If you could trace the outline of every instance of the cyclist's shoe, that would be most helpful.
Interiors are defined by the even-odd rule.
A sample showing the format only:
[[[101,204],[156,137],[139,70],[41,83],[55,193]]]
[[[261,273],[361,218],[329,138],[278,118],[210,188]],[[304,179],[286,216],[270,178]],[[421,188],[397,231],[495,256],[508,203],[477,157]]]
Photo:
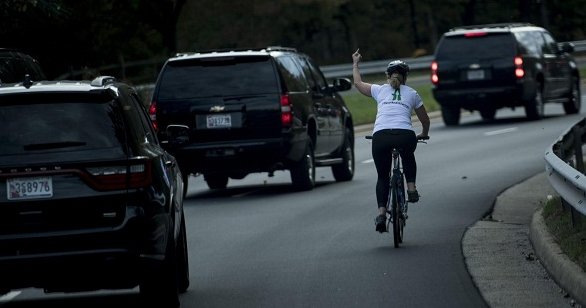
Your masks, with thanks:
[[[413,190],[415,191],[407,191],[408,198],[408,202],[413,203],[415,203],[419,201],[419,195],[417,190]]]
[[[375,221],[376,231],[380,233],[386,232],[386,215],[378,215],[375,219]]]

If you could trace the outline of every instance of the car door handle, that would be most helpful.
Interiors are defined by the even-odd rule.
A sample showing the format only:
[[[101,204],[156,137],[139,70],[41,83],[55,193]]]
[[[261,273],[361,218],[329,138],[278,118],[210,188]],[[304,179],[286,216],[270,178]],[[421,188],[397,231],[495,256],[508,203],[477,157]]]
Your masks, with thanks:
[[[169,160],[165,162],[165,166],[170,167],[175,167],[176,163],[175,161]]]

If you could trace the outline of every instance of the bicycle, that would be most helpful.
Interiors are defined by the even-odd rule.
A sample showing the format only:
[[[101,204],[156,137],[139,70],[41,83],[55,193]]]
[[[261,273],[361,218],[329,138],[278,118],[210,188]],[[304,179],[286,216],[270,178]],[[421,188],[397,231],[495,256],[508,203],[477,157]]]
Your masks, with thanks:
[[[408,201],[405,197],[406,193],[404,173],[403,175],[400,156],[398,148],[393,148],[392,153],[392,167],[389,175],[390,179],[390,186],[388,200],[386,206],[386,211],[389,216],[387,219],[386,229],[388,233],[390,223],[392,222],[394,247],[398,248],[403,241],[404,228],[406,224],[408,205]],[[427,143],[429,136],[416,138],[418,143]],[[372,136],[365,136],[366,139],[372,139]]]

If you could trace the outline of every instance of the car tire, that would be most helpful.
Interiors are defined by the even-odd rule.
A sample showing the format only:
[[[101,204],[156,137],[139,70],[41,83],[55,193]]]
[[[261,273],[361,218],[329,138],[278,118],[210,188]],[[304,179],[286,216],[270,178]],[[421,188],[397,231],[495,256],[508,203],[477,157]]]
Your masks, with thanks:
[[[533,120],[538,120],[543,118],[544,112],[544,103],[543,92],[542,87],[540,83],[538,83],[536,92],[534,98],[530,102],[526,103],[525,108],[526,115],[528,119]]]
[[[564,109],[566,114],[575,114],[579,112],[581,108],[581,101],[580,82],[577,76],[573,76],[572,79],[572,86],[568,99],[568,101],[563,104]]]
[[[455,126],[459,125],[460,117],[460,108],[456,107],[444,107],[446,106],[442,107],[442,117],[444,122],[446,126]]]
[[[145,276],[141,280],[139,287],[140,296],[144,305],[148,307],[180,307],[177,276],[177,259],[175,242],[171,231],[167,244],[165,256],[164,260],[155,264],[149,264],[144,271]]]
[[[185,293],[190,285],[189,268],[188,255],[187,236],[186,235],[185,218],[182,216],[180,228],[180,233],[176,249],[177,263],[177,288],[179,293]]]
[[[310,190],[314,187],[315,183],[315,162],[313,144],[310,138],[308,138],[303,156],[301,160],[292,164],[290,169],[290,173],[293,186],[296,190]]]
[[[333,165],[332,168],[332,172],[335,180],[339,182],[344,181],[348,181],[352,180],[354,173],[355,167],[354,148],[353,144],[352,131],[348,127],[345,133],[344,142],[343,146],[340,152],[343,161],[341,164]]]
[[[225,189],[227,186],[228,180],[228,176],[219,174],[204,174],[204,178],[209,188],[213,190],[221,189]]]

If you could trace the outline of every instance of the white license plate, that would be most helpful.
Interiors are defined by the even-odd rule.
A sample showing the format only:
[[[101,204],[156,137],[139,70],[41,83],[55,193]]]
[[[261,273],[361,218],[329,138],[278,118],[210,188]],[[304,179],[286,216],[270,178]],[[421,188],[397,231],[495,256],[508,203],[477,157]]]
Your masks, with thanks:
[[[52,177],[29,177],[27,178],[19,178],[7,179],[7,194],[8,200],[17,200],[41,198],[49,198],[53,196]]]
[[[231,117],[232,116],[223,114],[224,115],[207,115],[207,128],[230,128],[232,125]]]
[[[470,70],[467,72],[467,76],[468,80],[481,80],[485,78],[484,70]]]

